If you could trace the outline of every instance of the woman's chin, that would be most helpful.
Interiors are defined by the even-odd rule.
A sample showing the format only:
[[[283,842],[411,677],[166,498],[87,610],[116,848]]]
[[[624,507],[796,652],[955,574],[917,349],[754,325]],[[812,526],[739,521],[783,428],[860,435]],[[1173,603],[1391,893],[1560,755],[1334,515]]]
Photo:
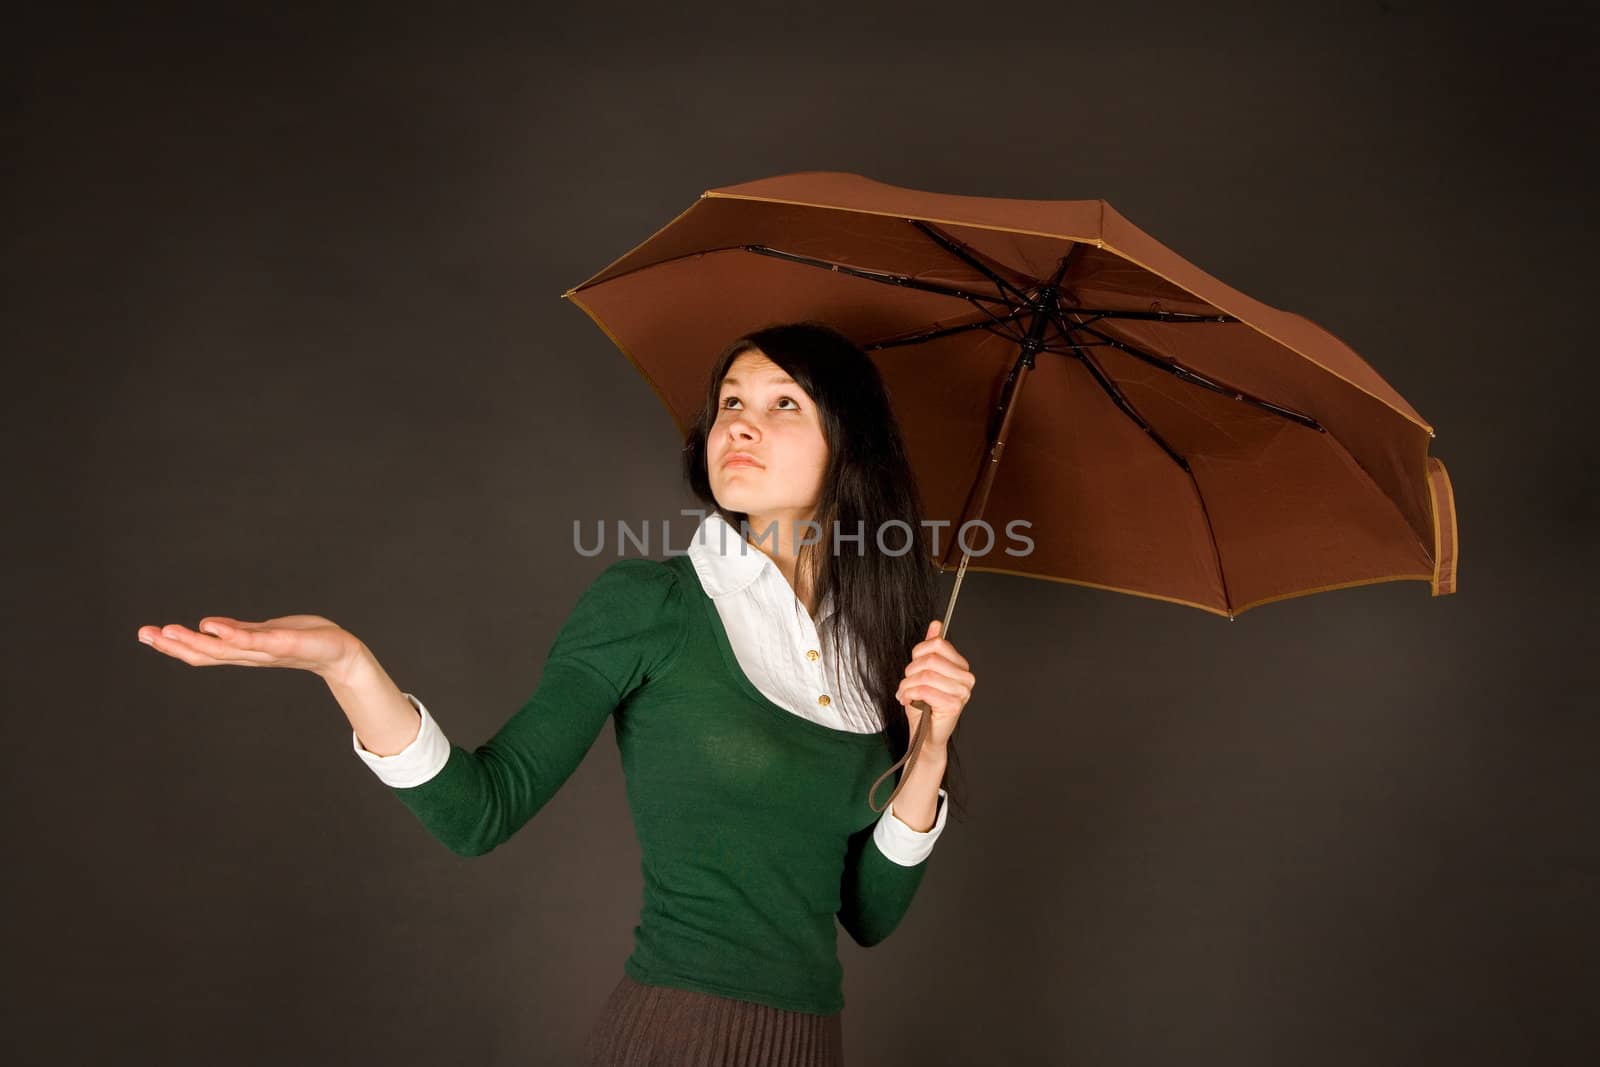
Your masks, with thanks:
[[[713,496],[721,507],[727,511],[744,514],[748,514],[753,510],[759,512],[764,502],[757,498],[757,494],[751,492],[736,479],[730,486],[725,478],[722,485],[713,487]]]

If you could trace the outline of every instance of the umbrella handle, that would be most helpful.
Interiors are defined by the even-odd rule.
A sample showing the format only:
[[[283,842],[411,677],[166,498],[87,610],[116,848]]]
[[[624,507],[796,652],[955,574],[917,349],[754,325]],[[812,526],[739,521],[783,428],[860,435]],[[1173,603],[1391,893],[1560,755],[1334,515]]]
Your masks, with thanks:
[[[911,704],[921,710],[917,728],[905,754],[875,780],[869,791],[868,800],[869,806],[876,814],[886,810],[898,795],[913,769],[931,720],[931,709],[925,701],[918,699]],[[964,551],[939,632],[941,638],[947,639],[956,601],[971,553]],[[902,764],[905,768],[893,790],[881,808],[872,801],[879,785]]]

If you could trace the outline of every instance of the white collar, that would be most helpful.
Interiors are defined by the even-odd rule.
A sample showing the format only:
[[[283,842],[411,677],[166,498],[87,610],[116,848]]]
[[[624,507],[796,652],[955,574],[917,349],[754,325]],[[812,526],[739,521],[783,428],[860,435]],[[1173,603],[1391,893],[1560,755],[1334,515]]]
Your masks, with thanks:
[[[789,602],[797,600],[792,588],[779,571],[771,557],[744,538],[736,528],[714,510],[705,516],[690,542],[687,553],[708,595],[715,599],[746,592],[773,601],[772,607],[787,609]],[[818,625],[832,613],[832,599],[830,595],[824,598],[814,622]],[[769,568],[773,572],[769,580],[758,581]],[[776,602],[787,594],[783,603]]]

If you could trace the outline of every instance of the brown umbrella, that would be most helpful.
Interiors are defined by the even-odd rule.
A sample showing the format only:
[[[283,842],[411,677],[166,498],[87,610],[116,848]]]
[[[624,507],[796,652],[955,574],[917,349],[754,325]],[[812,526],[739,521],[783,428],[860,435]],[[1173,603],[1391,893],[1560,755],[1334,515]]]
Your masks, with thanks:
[[[1186,605],[1230,618],[1261,604],[1333,589],[1396,580],[1427,580],[1434,596],[1455,592],[1458,551],[1453,492],[1443,463],[1426,453],[1435,431],[1351,348],[1303,316],[1267,306],[1213,278],[1144,233],[1102,200],[1044,201],[950,195],[900,188],[848,173],[806,171],[713,189],[644,242],[563,296],[582,307],[649,381],[683,432],[702,402],[707,360],[731,338],[776,321],[823,320],[869,351],[879,368],[903,429],[928,521],[947,521],[943,566],[959,547],[951,533],[980,518],[995,532],[1024,519],[1031,552],[1009,556],[973,528],[965,544],[985,560],[971,569],[1074,583]],[[963,551],[941,632],[945,635],[971,552]],[[907,755],[905,781],[931,716],[924,711]]]

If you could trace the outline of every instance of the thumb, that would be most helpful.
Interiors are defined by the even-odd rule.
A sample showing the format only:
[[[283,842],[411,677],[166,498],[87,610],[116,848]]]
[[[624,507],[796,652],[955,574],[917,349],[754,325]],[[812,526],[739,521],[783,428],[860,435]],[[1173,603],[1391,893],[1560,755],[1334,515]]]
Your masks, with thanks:
[[[942,628],[942,622],[939,620],[932,620],[925,634],[925,638],[931,638],[938,636],[939,632]]]

